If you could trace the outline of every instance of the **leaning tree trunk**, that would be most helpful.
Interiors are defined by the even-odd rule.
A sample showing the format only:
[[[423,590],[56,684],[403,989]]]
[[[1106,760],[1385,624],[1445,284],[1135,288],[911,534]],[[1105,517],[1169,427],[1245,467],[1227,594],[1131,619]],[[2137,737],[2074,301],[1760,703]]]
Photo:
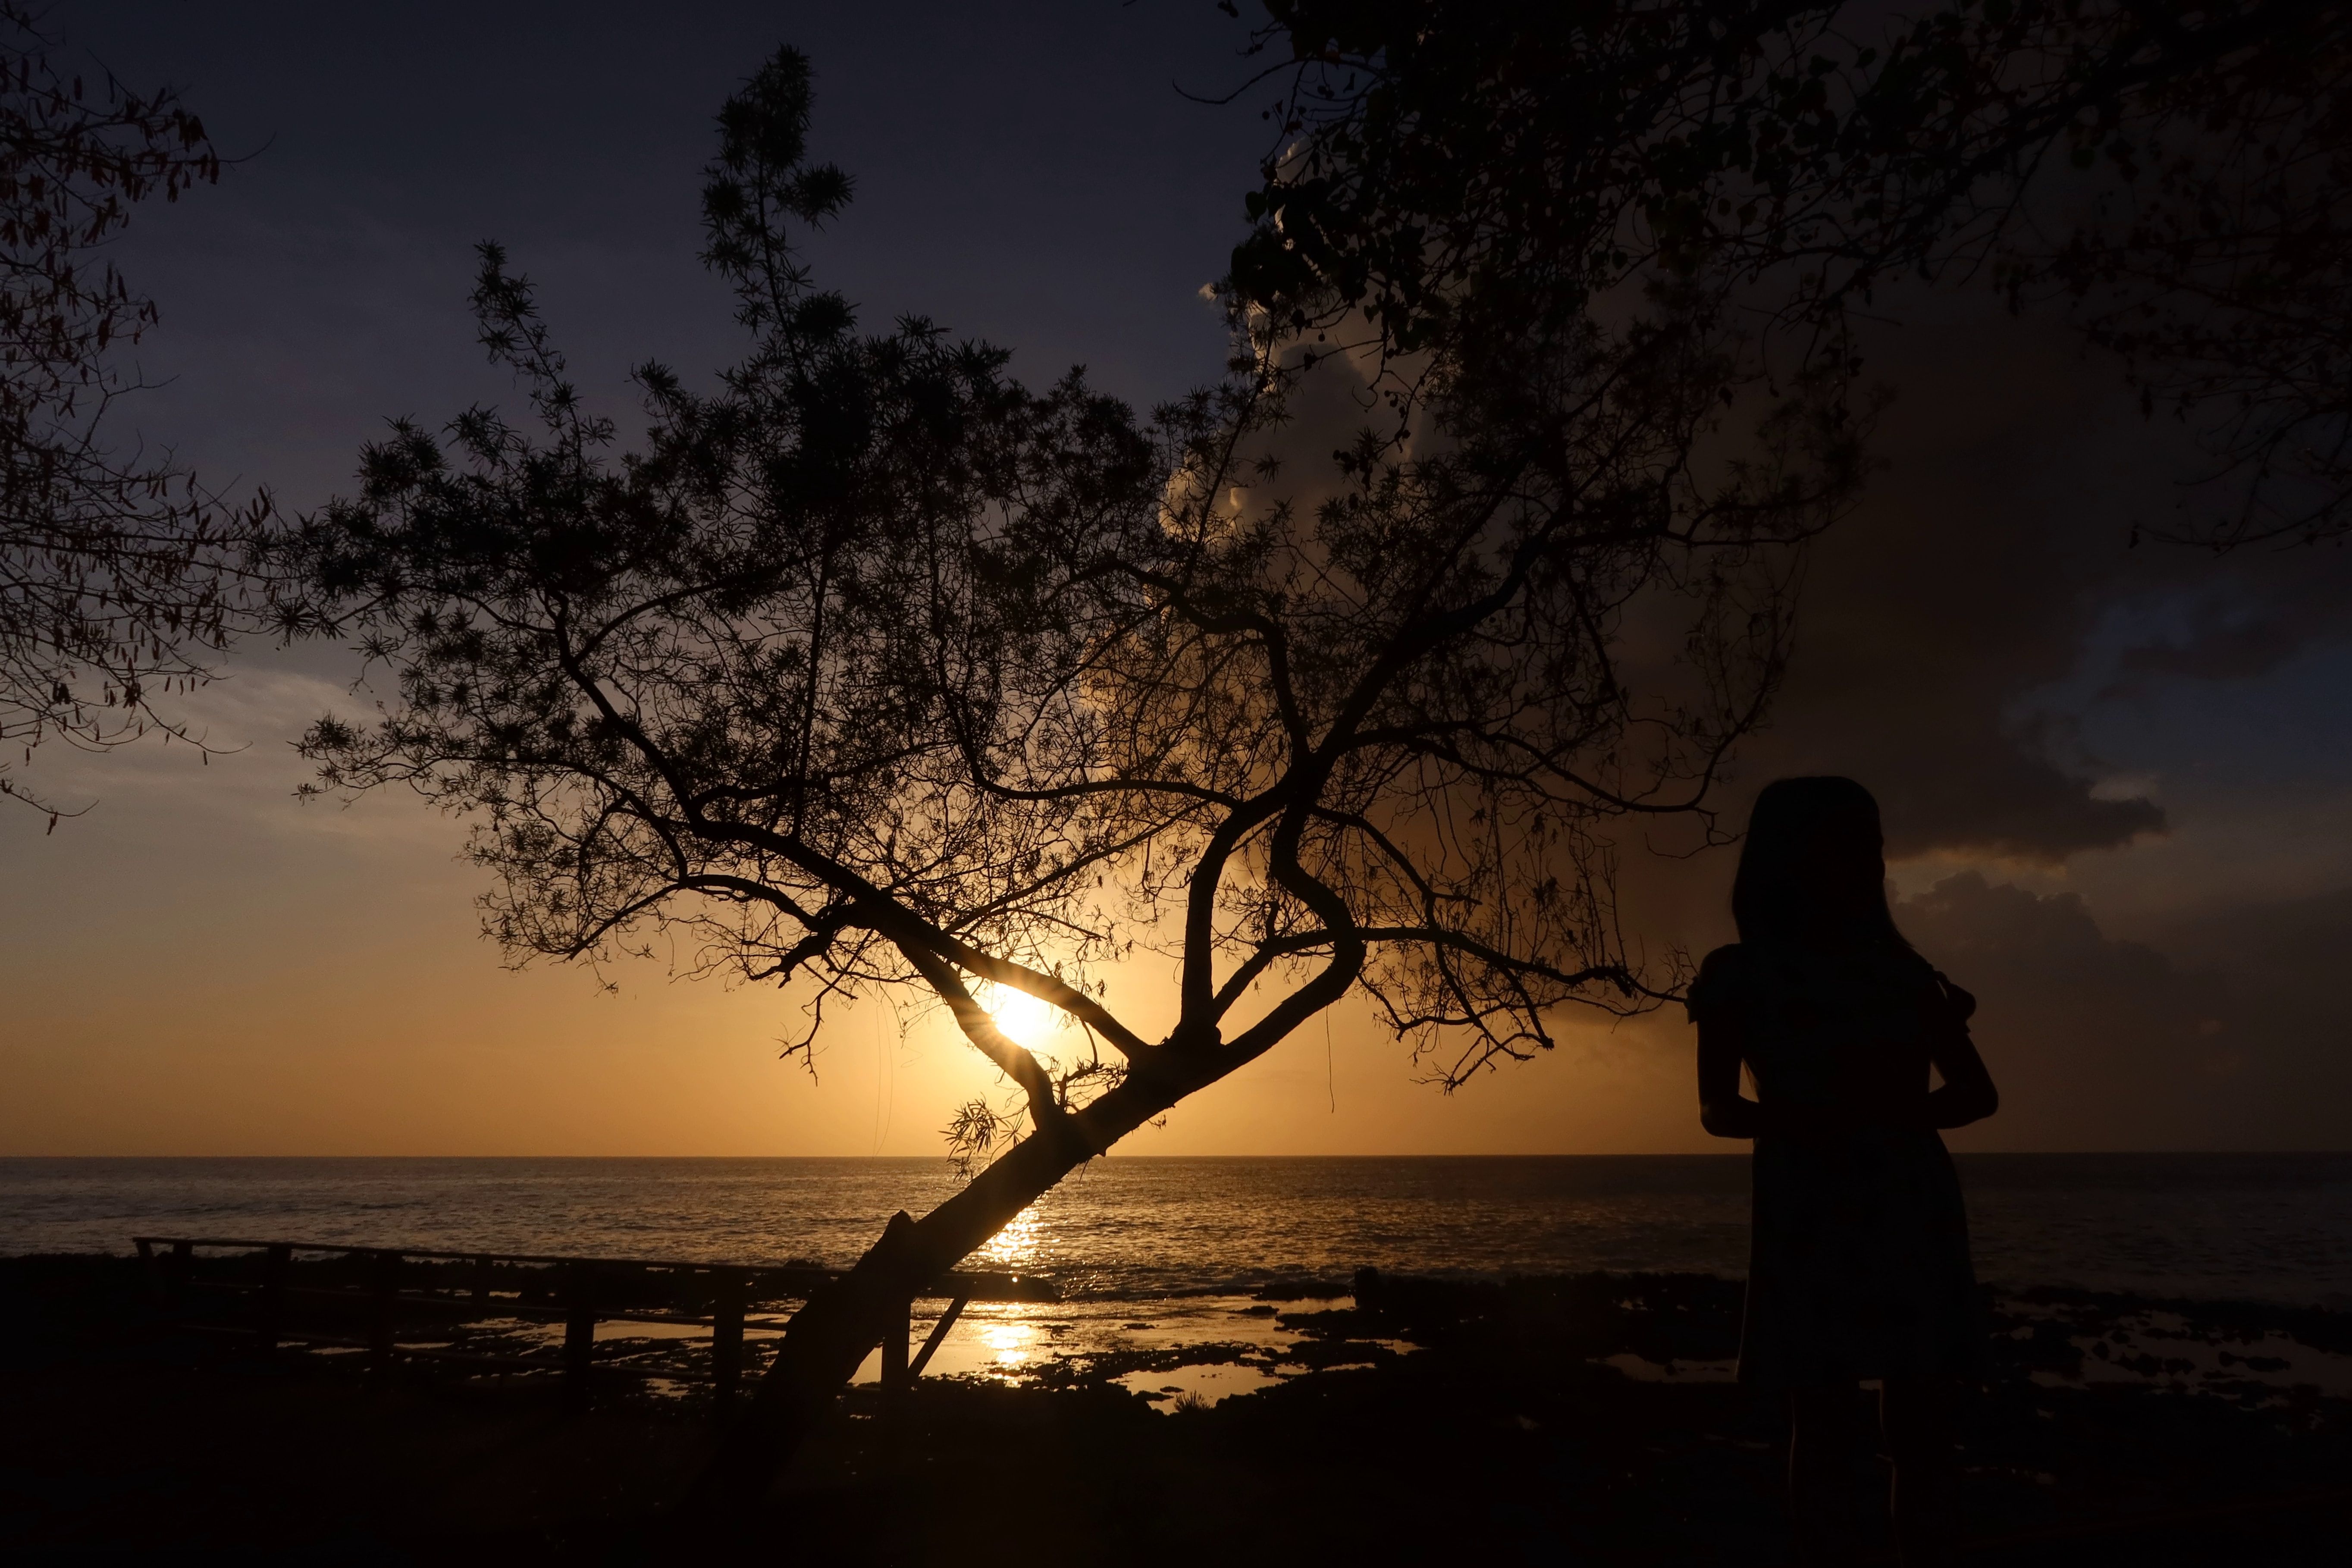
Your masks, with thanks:
[[[986,1242],[1072,1170],[1223,1071],[1214,1071],[1180,1083],[1136,1074],[1061,1123],[1037,1130],[919,1222],[899,1211],[879,1239],[847,1273],[815,1291],[788,1323],[776,1356],[713,1458],[682,1501],[687,1517],[706,1522],[749,1508],[784,1466],[889,1327],[901,1322],[905,1302]]]

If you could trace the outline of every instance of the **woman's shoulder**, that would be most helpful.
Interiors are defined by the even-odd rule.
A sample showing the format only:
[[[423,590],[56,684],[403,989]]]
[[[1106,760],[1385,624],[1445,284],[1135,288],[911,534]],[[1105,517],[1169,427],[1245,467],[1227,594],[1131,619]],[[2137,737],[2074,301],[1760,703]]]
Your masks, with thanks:
[[[1964,1024],[1976,1009],[1976,998],[1951,980],[1928,959],[1907,945],[1886,956],[1886,966],[1895,987],[1934,1010]]]
[[[1977,1010],[1978,1001],[1973,994],[1958,984],[1924,957],[1915,954],[1924,979],[1924,986],[1932,1005],[1964,1026]]]
[[[1711,976],[1727,975],[1743,970],[1752,963],[1755,949],[1738,942],[1733,942],[1717,947],[1705,955],[1699,965],[1698,975],[1701,982]]]
[[[1756,981],[1756,954],[1754,949],[1737,942],[1718,947],[1706,955],[1685,994],[1685,1007],[1693,1024],[1742,1007],[1752,996]]]

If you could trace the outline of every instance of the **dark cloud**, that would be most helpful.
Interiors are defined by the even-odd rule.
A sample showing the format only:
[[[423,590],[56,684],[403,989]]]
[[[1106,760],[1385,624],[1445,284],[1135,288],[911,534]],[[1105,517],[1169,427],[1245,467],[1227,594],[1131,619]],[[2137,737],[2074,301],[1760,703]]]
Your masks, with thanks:
[[[2039,894],[1968,872],[1946,879],[1895,909],[1904,931],[1934,963],[1980,997],[1973,1030],[2003,1091],[2000,1115],[1965,1137],[1967,1146],[2011,1149],[2138,1148],[2315,1149],[2342,1146],[2341,1109],[2352,1100],[2352,1031],[2337,967],[2352,936],[2352,890],[2315,899],[2216,907],[2153,932],[2149,942],[2110,937],[2076,894]]]
[[[2352,1000],[2345,978],[2346,955],[2352,952],[2352,889],[2305,899],[2230,905],[2202,910],[2153,934],[2169,952],[2230,976],[2235,1005],[2233,1024],[2242,1048],[2246,1082],[2231,1106],[2231,1132],[2242,1146],[2311,1149],[2344,1147],[2344,1108],[2352,1105]]]
[[[1754,774],[1840,771],[1863,779],[1882,798],[1895,855],[1959,849],[2052,861],[2164,829],[2163,811],[2147,799],[2095,797],[2095,778],[2055,754],[2049,731],[2015,711],[2021,696],[2069,674],[2096,618],[2100,589],[2126,566],[2126,516],[2080,473],[2083,447],[2122,445],[2093,376],[2048,330],[1992,317],[1963,325],[1914,324],[1879,333],[1878,365],[1898,392],[1880,442],[1887,462],[1858,512],[1820,544],[1808,578],[1797,658],[1770,734],[1749,754]]]
[[[1874,367],[1897,392],[1879,444],[1886,462],[1857,513],[1819,544],[1808,579],[1796,660],[1770,732],[1748,752],[1753,780],[1798,772],[1844,772],[1864,780],[1884,801],[1893,854],[1985,854],[2053,863],[2167,830],[2164,807],[2137,792],[2102,789],[2107,764],[2079,743],[2079,721],[2091,705],[2144,694],[2154,680],[2250,679],[2269,674],[2315,643],[2342,637],[2352,563],[2341,550],[2217,557],[2180,547],[2130,543],[2133,524],[2177,511],[2201,459],[2178,424],[2142,420],[2111,365],[2085,357],[2058,322],[2004,315],[1989,301],[1938,297],[1873,334]],[[2055,690],[2103,664],[2106,675],[2081,692]]]
[[[2116,787],[2114,763],[2083,738],[2116,707],[2158,707],[2184,681],[2210,686],[2276,679],[2313,649],[2342,641],[2350,574],[2342,551],[2279,551],[2226,557],[2130,541],[2131,527],[2177,506],[2199,458],[2177,426],[2138,418],[2106,366],[2086,359],[2048,324],[1991,314],[1963,321],[1913,321],[1877,338],[1877,363],[1898,387],[1871,497],[1844,527],[1822,542],[1806,591],[1798,658],[1772,730],[1748,752],[1745,777],[1841,771],[1863,779],[1882,797],[1895,857],[2005,858],[2055,867],[2088,850],[2116,849],[2173,826],[2148,786]],[[2352,1095],[2352,1007],[2332,977],[2352,940],[2352,894],[2208,908],[2192,920],[2134,919],[2122,941],[2101,928],[2126,908],[2096,910],[2074,893],[2038,894],[1976,873],[1948,878],[1898,909],[1914,942],[1944,969],[1982,996],[1977,1026],[2005,1092],[2002,1115],[1968,1138],[1976,1147],[2293,1147],[2342,1146],[2334,1110]],[[2271,795],[2243,791],[2233,813],[2273,816],[2284,833],[2287,798],[2315,783],[2309,742],[2283,732],[2252,742],[2268,760]],[[2206,731],[2172,736],[2129,773],[2161,790],[2214,763]],[[2227,759],[2232,775],[2263,770],[2262,758]]]
[[[2196,955],[2197,961],[2230,970],[2260,994],[2284,998],[2314,983],[2332,994],[2344,991],[2343,969],[2352,953],[2352,889],[2308,898],[2205,910],[2166,922],[2157,939],[2172,951]],[[2338,1029],[2339,1042],[2352,1046],[2352,1030]]]
[[[1974,1032],[2002,1091],[2001,1113],[1968,1141],[1973,1145],[2022,1149],[2248,1146],[2245,1134],[2260,1121],[2258,1058],[2273,1043],[2250,1040],[2231,984],[2213,973],[2181,966],[2150,946],[2109,938],[2074,894],[2040,895],[1969,872],[1951,877],[1897,907],[1897,919],[1914,943],[1956,982],[1979,996]]]
[[[2168,676],[2213,680],[2254,679],[2273,671],[2303,650],[2308,639],[2305,629],[2275,616],[2237,616],[2220,605],[2202,605],[2187,637],[2177,643],[2145,644],[2126,648],[2117,660],[2119,670],[2128,677]],[[2124,696],[2137,689],[2137,681],[2111,686],[2104,695]]]
[[[2347,635],[2347,556],[2340,545],[2264,550],[2230,558],[2193,557],[2201,573],[2185,584],[2179,599],[2150,626],[2120,648],[2115,660],[2116,679],[2098,694],[2105,700],[2127,700],[2146,695],[2155,682],[2168,679],[2214,681],[2252,680],[2270,675],[2315,647],[2341,642]]]

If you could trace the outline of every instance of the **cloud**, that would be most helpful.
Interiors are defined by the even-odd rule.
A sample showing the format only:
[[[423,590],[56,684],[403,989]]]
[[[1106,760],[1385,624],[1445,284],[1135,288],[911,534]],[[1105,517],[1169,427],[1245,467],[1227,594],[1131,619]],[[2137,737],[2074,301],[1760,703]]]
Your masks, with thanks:
[[[2134,523],[2175,515],[2200,458],[2179,425],[2141,419],[2111,365],[2085,357],[2056,324],[1937,295],[1902,302],[1910,318],[1873,332],[1871,364],[1898,393],[1877,443],[1887,462],[1858,510],[1818,544],[1806,584],[1796,658],[1769,731],[1747,752],[1745,773],[1753,783],[1795,772],[1847,772],[1881,795],[1894,854],[1981,855],[2053,864],[2167,831],[2169,818],[2158,797],[2116,787],[2117,768],[2082,743],[2084,716],[2168,680],[2245,680],[2268,675],[2314,644],[2344,636],[2352,561],[2344,552],[2255,552],[2224,558],[2176,547],[2129,543]]]
[[[2197,557],[2204,570],[2170,594],[2155,594],[2112,615],[2112,679],[2098,694],[2104,700],[2140,698],[2157,680],[2235,681],[2267,678],[2315,648],[2341,644],[2348,635],[2345,611],[2352,563],[2340,548],[2261,551],[2222,560]]]
[[[349,876],[352,854],[374,857],[383,865],[446,864],[460,844],[463,828],[401,790],[356,803],[297,800],[297,789],[315,777],[314,766],[296,753],[293,743],[311,722],[329,711],[366,721],[373,694],[347,687],[356,661],[332,646],[311,644],[287,650],[249,644],[219,667],[213,683],[159,703],[163,711],[213,751],[211,755],[153,733],[110,750],[91,752],[53,740],[35,750],[15,775],[45,800],[83,814],[47,835],[29,810],[0,815],[0,878],[34,879],[69,843],[109,874],[145,879],[152,873],[133,871],[167,842],[206,864],[229,856],[329,855],[332,877]]]
[[[2302,629],[2274,616],[2233,617],[2224,607],[2209,603],[2197,606],[2189,637],[2181,642],[2147,643],[2123,649],[2117,661],[2119,669],[2129,677],[2170,676],[2210,680],[2254,679],[2272,672],[2301,652],[2307,639]],[[2129,689],[2120,686],[2109,689],[2121,696]]]
[[[2230,907],[2172,932],[2165,946],[2195,955],[2185,961],[2149,944],[2108,936],[2077,894],[2040,894],[1966,871],[1896,906],[1897,920],[1916,946],[1981,1003],[1972,1028],[2004,1094],[2000,1116],[1958,1138],[1964,1146],[1982,1148],[2307,1148],[2342,1145],[2336,1110],[2352,1080],[2346,1071],[2344,1009],[2321,960],[2352,936],[2352,892],[2290,904]]]
[[[2164,829],[2162,808],[2146,798],[2097,799],[2095,773],[2064,765],[2048,728],[2016,711],[2017,699],[2070,671],[2087,629],[2085,600],[2104,574],[2123,564],[2124,521],[2077,485],[2070,455],[2105,434],[2084,405],[2084,370],[2046,337],[2012,325],[1988,333],[1923,324],[1885,334],[1879,363],[1900,390],[1879,445],[1888,462],[1860,509],[1819,545],[1807,582],[1796,659],[1771,731],[1749,754],[1756,777],[1836,771],[1859,777],[1882,798],[1894,854],[1970,850],[2050,862]]]
[[[2234,1072],[2240,1047],[2231,1029],[2231,1003],[2226,984],[2208,975],[2182,971],[2152,947],[2109,939],[2074,894],[2040,895],[1969,872],[1950,877],[1897,907],[1897,920],[1918,949],[1980,1001],[1973,1029],[2003,1091],[2003,1111],[1979,1137],[2012,1148],[2191,1146],[2211,1142],[2211,1128],[2200,1125],[2200,1097],[2177,1093],[2179,1079],[2220,1083]]]
[[[2284,998],[2315,980],[2330,991],[2338,989],[2335,975],[2352,949],[2352,889],[2313,897],[2263,903],[2232,904],[2195,912],[2170,922],[2160,938],[2168,948],[2197,952],[2204,962],[2226,965],[2265,994]]]
[[[2346,953],[2352,951],[2352,889],[2313,897],[2218,905],[2198,912],[2151,933],[2163,946],[2230,975],[2247,1087],[2234,1121],[2234,1134],[2245,1146],[2308,1149],[2344,1148],[2347,1142],[2341,1108],[2352,1103],[2352,1011],[2341,976]]]

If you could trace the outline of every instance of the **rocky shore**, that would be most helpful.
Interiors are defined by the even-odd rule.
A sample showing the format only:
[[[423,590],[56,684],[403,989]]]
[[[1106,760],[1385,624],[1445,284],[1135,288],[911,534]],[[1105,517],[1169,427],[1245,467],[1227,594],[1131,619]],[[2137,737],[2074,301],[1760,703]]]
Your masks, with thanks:
[[[1472,1282],[1384,1278],[1368,1270],[1351,1282],[1274,1282],[1234,1342],[1055,1357],[1019,1378],[925,1378],[895,1402],[862,1386],[760,1506],[746,1552],[763,1560],[903,1564],[1503,1561],[1607,1564],[1775,1563],[1783,1555],[1777,1492],[1780,1414],[1730,1382],[1740,1288],[1707,1276],[1598,1275]],[[264,1359],[231,1337],[187,1334],[162,1320],[130,1260],[68,1256],[0,1260],[0,1536],[17,1563],[630,1563],[684,1554],[664,1507],[706,1453],[713,1423],[705,1395],[630,1384],[568,1411],[551,1382],[413,1365],[372,1381],[349,1358],[284,1352]],[[1993,1373],[1961,1419],[1960,1561],[1991,1564],[2296,1561],[2334,1554],[2352,1510],[2352,1313],[2044,1289],[1995,1296]],[[1213,1397],[1220,1366],[1255,1391]],[[1855,1454],[1858,1496],[1875,1458]]]

